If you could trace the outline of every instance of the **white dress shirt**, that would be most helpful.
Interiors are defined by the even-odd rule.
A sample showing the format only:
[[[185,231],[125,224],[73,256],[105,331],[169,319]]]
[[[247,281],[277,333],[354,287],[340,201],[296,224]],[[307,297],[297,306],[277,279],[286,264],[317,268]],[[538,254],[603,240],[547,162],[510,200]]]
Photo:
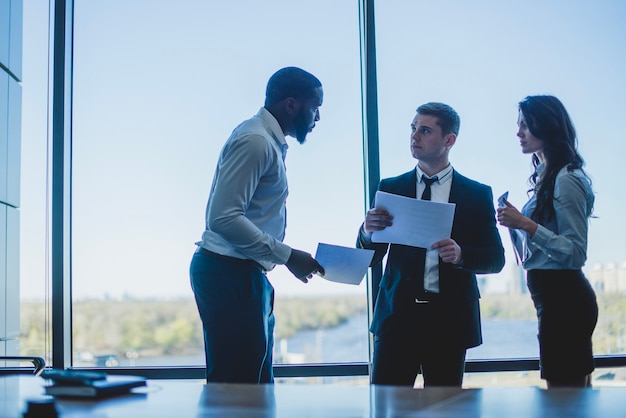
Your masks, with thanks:
[[[438,202],[448,203],[450,194],[453,168],[450,164],[445,168],[433,176],[428,176],[416,165],[417,178],[416,193],[417,198],[420,198],[425,188],[425,184],[422,178],[422,174],[429,178],[437,176],[439,180],[431,184],[431,201]],[[433,250],[427,249],[426,253],[424,277],[424,289],[430,292],[439,293],[439,254],[438,250]]]

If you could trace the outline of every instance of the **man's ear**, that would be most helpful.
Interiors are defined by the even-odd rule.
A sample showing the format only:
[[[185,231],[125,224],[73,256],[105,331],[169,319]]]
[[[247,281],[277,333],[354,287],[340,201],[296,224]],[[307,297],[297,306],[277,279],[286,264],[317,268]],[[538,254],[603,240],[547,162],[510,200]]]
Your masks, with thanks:
[[[451,147],[455,144],[457,136],[453,133],[449,133],[451,134],[446,135],[445,146],[447,147]]]
[[[284,99],[283,103],[285,108],[285,112],[290,115],[296,115],[299,111],[300,106],[300,102],[294,98],[292,97],[288,97]]]

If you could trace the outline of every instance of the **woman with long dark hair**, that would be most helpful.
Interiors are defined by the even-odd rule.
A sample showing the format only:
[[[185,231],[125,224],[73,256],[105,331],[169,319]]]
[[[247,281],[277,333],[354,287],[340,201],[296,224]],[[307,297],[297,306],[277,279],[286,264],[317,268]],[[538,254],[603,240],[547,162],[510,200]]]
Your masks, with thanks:
[[[591,373],[594,369],[591,337],[598,319],[598,308],[594,291],[581,269],[586,260],[588,223],[593,211],[594,197],[590,179],[583,169],[584,162],[577,150],[576,132],[566,109],[556,96],[527,96],[519,103],[518,122],[518,136],[523,154],[532,154],[533,172],[529,179],[531,196],[520,212],[507,201],[497,211],[497,218],[500,224],[520,231],[523,239],[522,252],[519,256],[527,273],[527,284],[537,312],[539,326],[538,333],[540,352],[541,377],[547,381],[548,387],[566,386],[591,387]]]

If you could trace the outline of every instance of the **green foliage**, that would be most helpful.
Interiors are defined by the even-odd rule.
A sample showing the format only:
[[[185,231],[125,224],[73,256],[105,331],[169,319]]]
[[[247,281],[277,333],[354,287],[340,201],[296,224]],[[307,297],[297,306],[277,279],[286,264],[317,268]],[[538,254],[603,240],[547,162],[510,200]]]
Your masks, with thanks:
[[[194,300],[82,300],[73,303],[73,345],[75,353],[86,352],[94,354],[115,354],[123,358],[128,352],[137,352],[140,356],[201,353],[203,349],[203,334],[198,312]],[[366,298],[361,296],[344,296],[316,298],[277,298],[275,304],[276,327],[275,332],[276,339],[289,338],[299,331],[339,326],[353,316],[367,313]],[[599,319],[594,336],[594,352],[598,354],[626,353],[626,295],[598,293]],[[21,345],[23,354],[43,354],[45,341],[50,341],[49,315],[43,302],[26,302],[21,303]],[[529,295],[486,295],[481,300],[482,317],[486,320],[511,319],[535,320],[536,314]]]
[[[599,310],[599,317],[593,336],[593,346],[595,354],[613,354],[626,352],[626,295],[617,293],[596,293]],[[536,319],[536,313],[529,294],[522,295],[487,295],[481,299],[481,312],[483,319]],[[564,290],[563,297],[567,297]]]
[[[132,351],[142,356],[198,353],[203,351],[203,333],[197,308],[193,300],[82,300],[73,303],[73,345],[75,353],[87,352],[95,355],[106,354],[115,354],[121,357]],[[337,326],[352,316],[366,312],[366,302],[364,297],[333,297],[331,298],[301,298],[277,299],[275,303],[275,315],[277,319],[276,338],[287,338],[300,330],[323,328]],[[22,346],[24,350],[30,347],[42,354],[46,326],[45,304],[41,302],[22,302]]]
[[[626,295],[614,293],[598,293],[597,295],[599,310],[598,324],[594,333],[594,352],[599,353],[622,353],[626,352]]]
[[[275,333],[276,339],[289,338],[297,332],[301,330],[309,330],[321,328],[335,327],[343,323],[353,316],[367,313],[366,298],[361,296],[344,296],[342,297],[312,298],[293,298],[277,299],[275,303],[276,328]]]
[[[481,306],[481,315],[483,319],[522,319],[531,320],[536,318],[536,312],[529,294],[510,295],[506,294],[493,294],[482,297],[480,302]]]

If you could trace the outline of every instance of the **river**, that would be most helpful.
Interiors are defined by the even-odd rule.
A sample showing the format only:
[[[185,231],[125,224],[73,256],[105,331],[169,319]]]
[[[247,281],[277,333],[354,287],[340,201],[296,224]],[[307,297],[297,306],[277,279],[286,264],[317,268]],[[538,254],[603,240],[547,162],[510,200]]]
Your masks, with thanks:
[[[294,353],[303,353],[309,362],[366,362],[368,357],[367,316],[361,315],[350,318],[346,323],[334,328],[300,332],[287,340],[287,351]],[[484,320],[483,325],[483,345],[470,349],[467,354],[467,359],[481,359],[538,357],[537,324],[535,320]]]
[[[318,330],[298,332],[292,337],[283,342],[277,341],[275,349],[276,355],[275,363],[289,362],[322,363],[331,363],[368,362],[368,343],[367,320],[366,315],[358,315],[351,318],[343,324],[337,327]],[[536,337],[537,329],[537,323],[533,320],[483,320],[483,338],[484,342],[481,346],[468,350],[467,359],[523,358],[538,357],[538,346]],[[120,366],[163,366],[194,365],[204,364],[204,358],[203,353],[191,356],[141,357],[130,361],[126,359],[120,359]],[[285,357],[283,362],[280,357],[281,347]]]

